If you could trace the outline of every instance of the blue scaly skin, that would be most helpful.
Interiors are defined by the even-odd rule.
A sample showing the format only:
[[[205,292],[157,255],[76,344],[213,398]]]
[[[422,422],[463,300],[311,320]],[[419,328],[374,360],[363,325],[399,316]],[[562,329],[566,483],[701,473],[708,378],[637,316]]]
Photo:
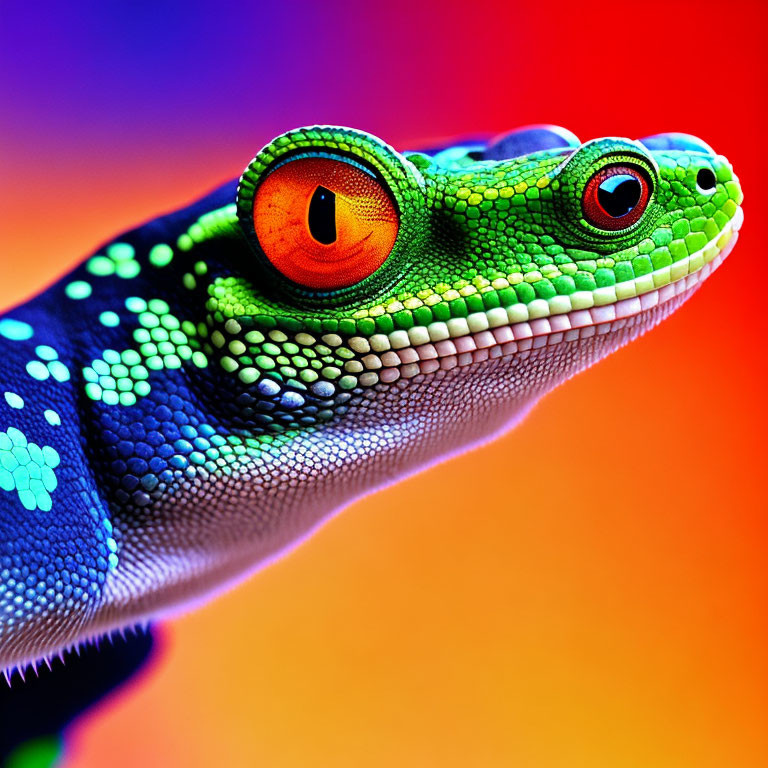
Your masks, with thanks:
[[[36,298],[6,313],[0,325],[0,668],[22,667],[102,633],[163,615],[229,584],[298,542],[329,514],[357,496],[514,423],[547,391],[656,324],[683,302],[729,253],[741,224],[741,190],[728,162],[695,137],[667,133],[642,140],[602,139],[582,144],[563,129],[528,127],[485,145],[458,145],[430,153],[398,153],[376,138],[351,129],[316,127],[289,132],[266,146],[235,181],[187,207],[122,234]]]

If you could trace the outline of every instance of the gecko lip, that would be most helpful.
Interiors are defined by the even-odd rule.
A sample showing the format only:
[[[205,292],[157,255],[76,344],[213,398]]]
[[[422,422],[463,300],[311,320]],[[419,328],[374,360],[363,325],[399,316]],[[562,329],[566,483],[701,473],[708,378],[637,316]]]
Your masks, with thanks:
[[[350,346],[363,355],[362,362],[366,370],[360,383],[391,382],[437,371],[451,369],[561,343],[583,339],[641,325],[657,316],[665,307],[670,310],[683,303],[724,260],[733,248],[743,221],[743,213],[740,206],[723,231],[703,248],[686,258],[631,281],[604,288],[522,304],[475,313],[467,318],[456,319],[388,334],[377,334],[368,339],[357,337],[350,338]]]

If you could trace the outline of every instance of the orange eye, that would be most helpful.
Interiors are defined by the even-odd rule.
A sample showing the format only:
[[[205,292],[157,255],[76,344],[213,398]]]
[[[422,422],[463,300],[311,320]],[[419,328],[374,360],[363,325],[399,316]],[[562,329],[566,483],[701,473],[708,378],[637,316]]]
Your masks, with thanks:
[[[397,236],[399,223],[396,208],[389,194],[373,176],[364,170],[344,161],[319,156],[291,160],[272,171],[259,186],[254,201],[253,217],[255,230],[260,246],[271,263],[287,278],[303,286],[318,290],[331,290],[354,285],[375,272],[389,256]]]

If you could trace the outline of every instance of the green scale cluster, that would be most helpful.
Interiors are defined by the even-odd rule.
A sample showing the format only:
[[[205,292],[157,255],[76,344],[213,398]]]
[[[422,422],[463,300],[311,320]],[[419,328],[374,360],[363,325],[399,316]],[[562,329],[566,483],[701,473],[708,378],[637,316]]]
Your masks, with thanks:
[[[406,328],[495,308],[615,285],[658,270],[696,252],[716,238],[734,214],[741,194],[726,161],[702,155],[694,167],[688,154],[677,152],[654,156],[657,166],[622,141],[605,140],[587,145],[565,161],[560,157],[537,156],[491,164],[486,172],[481,162],[472,172],[440,172],[427,176],[429,204],[437,211],[446,210],[470,242],[463,265],[432,261],[424,267],[425,287],[415,293],[406,293],[358,311],[355,317],[393,314],[395,327]],[[638,226],[610,237],[598,232],[580,215],[579,202],[586,179],[608,163],[628,162],[644,165],[655,179],[655,197]],[[720,185],[714,194],[696,192],[696,172],[712,165]],[[429,273],[445,274],[444,282],[429,285]],[[431,168],[421,161],[426,174]],[[410,316],[401,310],[413,309]]]
[[[316,386],[321,379],[337,383],[342,390],[355,389],[358,379],[349,373],[362,373],[362,366],[355,360],[354,350],[342,345],[342,339],[338,335],[328,334],[320,341],[310,334],[299,332],[291,339],[281,330],[274,329],[264,332],[257,330],[244,331],[242,325],[232,318],[224,322],[225,335],[216,329],[211,335],[211,343],[222,352],[219,358],[221,367],[231,373],[236,373],[244,384],[254,384],[267,372],[297,389],[304,390],[310,387],[321,397],[328,387]],[[221,321],[224,315],[217,314],[211,317],[213,325]]]
[[[129,243],[117,242],[107,246],[105,250],[106,255],[98,254],[91,257],[86,263],[86,269],[91,275],[104,277],[114,275],[123,279],[131,279],[139,275],[141,268],[139,261],[135,257],[135,250]]]
[[[177,246],[182,252],[190,251],[195,245],[214,238],[225,237],[239,237],[236,207],[233,203],[220,208],[210,211],[199,217],[197,221],[178,237]],[[166,244],[161,244],[154,247],[149,255],[150,262],[159,267],[170,263],[173,257],[173,251]]]
[[[207,424],[193,426],[188,424],[183,429],[184,437],[174,442],[175,453],[168,462],[177,479],[183,476],[189,479],[202,478],[210,474],[222,474],[228,476],[250,465],[256,460],[270,456],[279,456],[281,447],[289,444],[297,435],[296,431],[287,431],[279,435],[262,435],[257,438],[231,434],[223,435]],[[169,483],[156,473],[150,471],[140,477],[141,490],[133,499],[141,506],[149,503],[152,497],[161,498],[168,489]]]
[[[38,358],[27,363],[26,368],[27,373],[34,379],[41,382],[51,378],[59,382],[67,382],[70,378],[70,374],[66,365],[59,360],[57,351],[48,345],[37,345],[35,352]]]
[[[198,327],[190,321],[180,321],[170,310],[168,303],[160,299],[153,299],[148,302],[138,297],[129,297],[125,303],[126,309],[137,315],[139,326],[132,333],[138,348],[120,351],[108,349],[97,359],[83,369],[86,395],[93,400],[102,401],[109,405],[133,405],[139,397],[146,397],[151,392],[150,371],[181,369],[183,363],[189,361],[198,368],[206,368],[209,360],[203,351],[199,336],[208,334],[205,326]]]

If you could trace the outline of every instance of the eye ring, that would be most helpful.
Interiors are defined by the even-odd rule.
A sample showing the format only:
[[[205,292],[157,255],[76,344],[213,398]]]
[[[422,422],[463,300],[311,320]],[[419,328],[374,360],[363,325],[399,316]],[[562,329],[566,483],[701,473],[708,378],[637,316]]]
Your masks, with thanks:
[[[354,286],[377,271],[385,262],[394,248],[400,224],[400,218],[396,203],[384,181],[371,170],[337,153],[300,153],[284,159],[265,174],[255,191],[252,210],[254,233],[266,258],[281,275],[300,287],[314,291],[334,291]]]
[[[250,249],[243,250],[243,270],[253,277],[264,300],[277,301],[289,300],[294,307],[302,306],[308,311],[329,307],[352,307],[363,298],[367,301],[391,291],[403,278],[408,263],[407,256],[417,254],[430,233],[427,200],[427,185],[418,167],[379,138],[363,131],[332,125],[316,125],[291,130],[275,138],[261,149],[246,166],[238,183],[236,205],[238,224]],[[280,166],[298,161],[302,157],[325,157],[357,167],[378,184],[393,206],[397,223],[396,243],[378,268],[358,282],[349,281],[346,287],[325,289],[308,287],[285,277],[268,258],[256,230],[258,225],[254,218],[254,199],[260,187]]]
[[[587,222],[593,226],[604,231],[614,232],[626,229],[637,223],[646,210],[652,191],[652,183],[645,170],[637,166],[623,163],[604,166],[591,177],[584,188],[582,199],[582,213]]]

